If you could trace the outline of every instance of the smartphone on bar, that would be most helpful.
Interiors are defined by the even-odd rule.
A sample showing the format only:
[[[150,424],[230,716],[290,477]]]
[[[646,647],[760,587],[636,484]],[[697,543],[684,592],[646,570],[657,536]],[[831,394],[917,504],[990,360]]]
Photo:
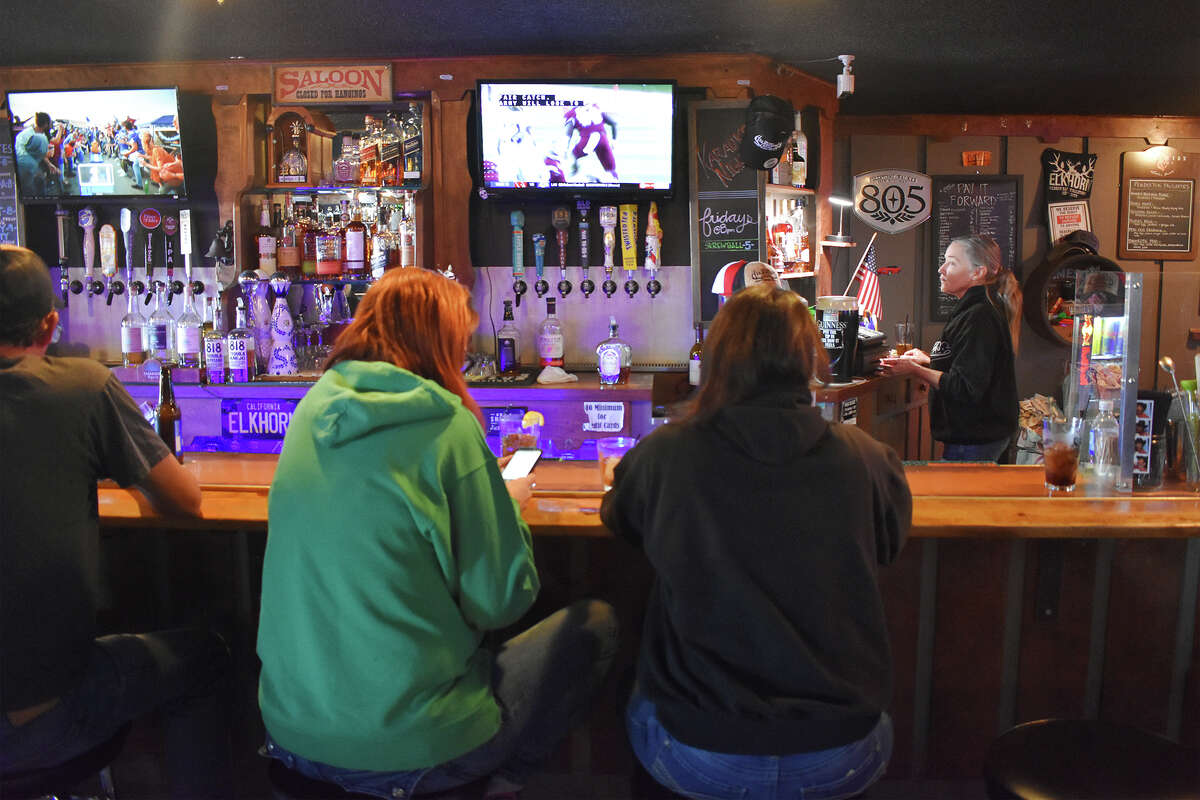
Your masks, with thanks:
[[[530,448],[516,450],[502,472],[502,476],[506,481],[524,477],[530,473],[542,454],[542,450]]]

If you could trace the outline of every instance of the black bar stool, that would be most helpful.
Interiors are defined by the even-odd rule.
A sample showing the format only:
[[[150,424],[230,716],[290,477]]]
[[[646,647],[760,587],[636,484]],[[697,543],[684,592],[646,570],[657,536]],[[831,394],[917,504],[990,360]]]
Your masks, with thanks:
[[[992,743],[985,759],[984,775],[990,800],[1200,800],[1200,752],[1134,727],[1093,720],[1050,719],[1024,723],[1011,728]]]
[[[132,724],[127,722],[109,739],[93,748],[61,764],[52,767],[0,775],[0,798],[7,800],[31,800],[48,796],[69,797],[72,789],[89,778],[99,775],[103,800],[114,800],[115,794],[110,768],[123,746]]]

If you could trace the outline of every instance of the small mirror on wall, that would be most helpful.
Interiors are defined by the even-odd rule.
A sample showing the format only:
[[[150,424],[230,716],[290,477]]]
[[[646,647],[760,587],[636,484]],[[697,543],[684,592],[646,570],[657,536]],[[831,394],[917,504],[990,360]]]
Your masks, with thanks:
[[[1109,259],[1099,255],[1086,246],[1071,242],[1061,242],[1047,253],[1047,258],[1031,273],[1024,290],[1024,312],[1027,322],[1034,331],[1049,342],[1067,347],[1071,346],[1074,324],[1073,305],[1077,298],[1077,289],[1086,287],[1077,287],[1076,271],[1083,270],[1097,273],[1122,272],[1121,267]],[[1098,274],[1096,284],[1102,283],[1103,274]]]

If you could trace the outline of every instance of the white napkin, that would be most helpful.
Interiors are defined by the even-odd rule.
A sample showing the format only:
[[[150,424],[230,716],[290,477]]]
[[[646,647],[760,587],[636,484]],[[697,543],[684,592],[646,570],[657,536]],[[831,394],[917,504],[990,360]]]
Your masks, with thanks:
[[[536,379],[538,384],[550,384],[571,382],[578,381],[578,376],[567,372],[561,368],[556,366],[546,366]]]

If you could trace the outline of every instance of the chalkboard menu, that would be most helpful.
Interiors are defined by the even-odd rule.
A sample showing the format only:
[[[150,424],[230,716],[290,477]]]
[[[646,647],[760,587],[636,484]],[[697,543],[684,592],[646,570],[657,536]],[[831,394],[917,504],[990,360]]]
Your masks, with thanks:
[[[728,262],[740,260],[752,261],[760,259],[761,246],[758,190],[759,172],[744,164],[739,155],[739,146],[744,132],[747,102],[743,101],[699,101],[689,105],[689,134],[691,210],[691,262],[693,269],[693,307],[699,310],[699,320],[710,321],[719,309],[719,298],[710,291],[716,274]]]
[[[1019,271],[1021,177],[1001,175],[970,175],[966,176],[932,176],[932,227],[933,247],[930,284],[931,288],[930,319],[935,322],[946,322],[958,299],[940,291],[937,273],[947,247],[954,238],[974,234],[992,237],[1000,247],[1003,265],[1015,272]]]
[[[9,122],[6,117],[0,117],[0,244],[18,244],[19,218],[19,207],[17,202],[15,160]]]
[[[1197,252],[1194,230],[1195,198],[1197,177],[1200,172],[1200,156],[1164,146],[1137,152],[1122,153],[1121,196],[1120,200],[1118,258],[1136,260],[1195,260]]]

